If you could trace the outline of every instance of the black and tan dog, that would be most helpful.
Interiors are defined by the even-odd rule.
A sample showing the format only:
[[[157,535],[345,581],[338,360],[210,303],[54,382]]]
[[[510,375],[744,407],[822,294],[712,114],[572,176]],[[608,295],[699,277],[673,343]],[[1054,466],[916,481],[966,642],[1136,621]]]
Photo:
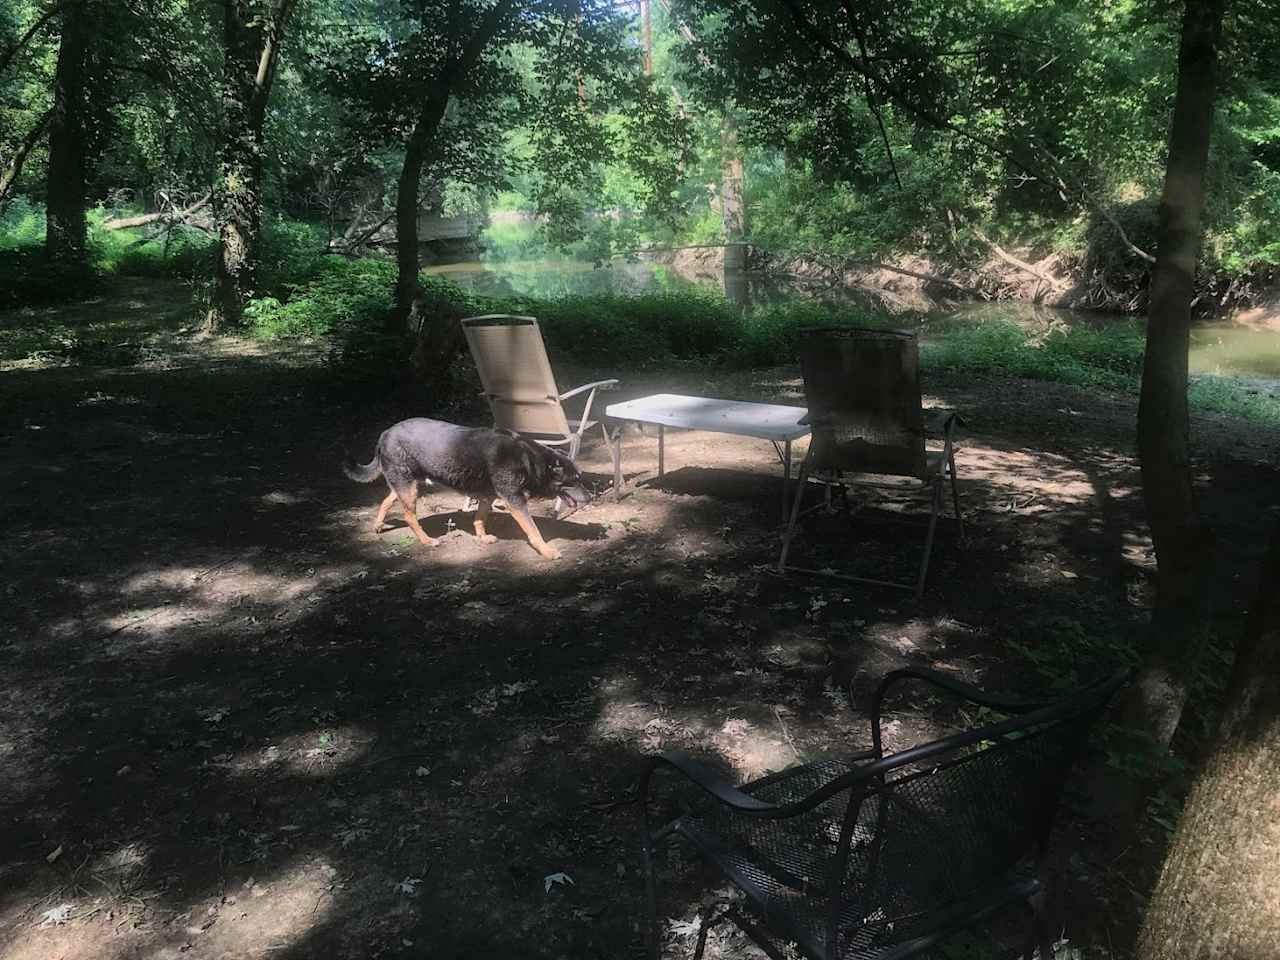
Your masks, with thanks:
[[[528,498],[558,498],[565,507],[559,514],[564,517],[591,499],[582,485],[580,472],[569,458],[535,442],[505,431],[483,428],[469,428],[421,417],[399,422],[381,433],[372,462],[361,466],[348,459],[342,466],[348,477],[359,482],[371,482],[382,474],[391,490],[379,508],[374,525],[375,534],[381,530],[387,511],[398,498],[407,522],[422,544],[433,546],[438,542],[424,532],[415,514],[419,484],[438,485],[475,498],[479,502],[473,525],[476,537],[487,544],[497,541],[484,527],[495,499],[500,497],[535,549],[546,559],[559,559],[560,553],[545,542],[528,511]]]

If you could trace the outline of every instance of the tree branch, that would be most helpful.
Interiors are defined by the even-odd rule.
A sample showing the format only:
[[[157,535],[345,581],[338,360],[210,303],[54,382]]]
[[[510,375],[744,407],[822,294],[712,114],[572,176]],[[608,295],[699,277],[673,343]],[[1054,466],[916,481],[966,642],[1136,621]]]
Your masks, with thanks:
[[[851,54],[807,19],[799,9],[796,0],[782,0],[798,29],[821,47],[835,56],[881,91],[888,99],[916,117],[937,129],[946,130],[984,147],[1032,177],[1042,180],[1045,171],[1024,160],[992,139],[970,131],[915,103],[905,93]],[[1153,264],[1155,258],[1132,243],[1120,225],[1107,210],[1095,201],[1081,188],[1078,193],[1085,199],[1085,205],[1097,211],[1115,228],[1130,251]],[[1041,150],[1053,163],[1050,172],[1054,181],[1065,191],[1069,189],[1062,178],[1057,160],[1051,153]]]
[[[863,79],[866,100],[876,120],[883,144],[897,188],[902,192],[903,188],[885,125],[869,79],[864,75]],[[847,18],[857,40],[860,55],[864,63],[869,63],[868,51],[865,36],[849,0],[844,0],[843,5]]]
[[[17,179],[28,156],[47,131],[54,111],[51,107],[31,129],[0,175],[0,204],[5,202]]]
[[[971,228],[978,239],[988,246],[1000,259],[1046,284],[1055,291],[1061,289],[1063,285],[1061,282],[1039,270],[1031,264],[1012,255],[986,236],[982,230],[975,226]]]
[[[0,76],[4,73],[18,53],[22,51],[33,38],[61,9],[60,5],[54,5],[33,23],[18,41],[0,57]]]
[[[251,110],[255,126],[260,127],[265,113],[279,58],[282,35],[295,0],[282,0],[264,28],[263,43],[254,80],[254,92]]]
[[[185,221],[208,204],[212,197],[211,189],[197,202],[184,210],[174,211],[162,211],[131,217],[110,219],[103,222],[102,229],[109,231],[143,226],[154,222],[161,221],[171,224],[177,224]]]

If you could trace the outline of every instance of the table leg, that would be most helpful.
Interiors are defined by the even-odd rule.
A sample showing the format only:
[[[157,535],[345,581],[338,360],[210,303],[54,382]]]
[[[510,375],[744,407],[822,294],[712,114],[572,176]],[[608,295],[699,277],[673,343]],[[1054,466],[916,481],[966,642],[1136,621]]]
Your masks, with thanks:
[[[659,446],[658,455],[658,477],[661,478],[664,476],[664,436],[665,434],[664,425],[658,424],[658,442]]]
[[[614,471],[614,485],[613,498],[615,502],[621,500],[623,479],[621,462],[622,426],[620,423],[613,432],[611,448]]]
[[[789,501],[788,494],[791,480],[792,464],[792,444],[789,439],[785,443],[783,462],[782,505],[783,521],[785,523],[787,519],[787,509]]]

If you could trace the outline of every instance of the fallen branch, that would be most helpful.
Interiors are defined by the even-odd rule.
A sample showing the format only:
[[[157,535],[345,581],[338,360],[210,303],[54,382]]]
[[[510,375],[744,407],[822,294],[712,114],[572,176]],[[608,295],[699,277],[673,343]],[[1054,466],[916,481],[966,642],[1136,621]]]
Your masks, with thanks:
[[[354,240],[349,240],[345,237],[336,243],[330,242],[326,248],[330,251],[344,250],[348,252],[357,250],[365,244],[395,216],[394,209],[379,221]]]
[[[102,229],[110,231],[138,227],[157,222],[163,222],[169,224],[177,224],[188,220],[191,216],[205,207],[210,201],[212,197],[212,189],[204,197],[183,211],[163,211],[131,217],[109,219],[102,224]]]
[[[1038,279],[1056,291],[1063,289],[1064,284],[1030,264],[1010,254],[985,235],[977,226],[972,228],[975,235],[995,253],[1002,260],[1020,270]]]
[[[991,299],[986,292],[945,277],[913,270],[878,261],[843,260],[836,263],[822,262],[823,255],[815,252],[801,251],[790,251],[792,259],[813,262],[831,274],[841,274],[849,268],[860,267],[886,271],[907,276],[927,282],[944,285],[980,299]],[[760,251],[766,253],[787,256],[788,251]]]

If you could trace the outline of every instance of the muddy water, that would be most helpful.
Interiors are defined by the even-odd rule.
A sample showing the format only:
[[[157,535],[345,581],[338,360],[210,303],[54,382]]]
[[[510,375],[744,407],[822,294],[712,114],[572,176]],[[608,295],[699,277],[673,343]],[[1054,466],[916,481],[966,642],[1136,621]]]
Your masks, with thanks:
[[[483,295],[550,297],[572,294],[610,294],[635,295],[643,293],[712,290],[743,306],[799,300],[837,302],[883,312],[882,302],[870,292],[853,288],[826,288],[799,281],[745,274],[723,278],[690,279],[660,264],[615,262],[602,267],[575,260],[540,260],[516,262],[466,262],[428,268],[425,272],[450,279]],[[1193,374],[1249,379],[1265,383],[1270,391],[1280,391],[1280,332],[1222,322],[1199,325],[1193,332],[1190,365]],[[1141,318],[1048,308],[1028,303],[971,304],[928,313],[896,314],[896,321],[903,325],[921,324],[926,336],[945,336],[945,331],[959,325],[1003,321],[1046,332],[1056,326],[1104,327],[1115,324],[1139,324]]]

